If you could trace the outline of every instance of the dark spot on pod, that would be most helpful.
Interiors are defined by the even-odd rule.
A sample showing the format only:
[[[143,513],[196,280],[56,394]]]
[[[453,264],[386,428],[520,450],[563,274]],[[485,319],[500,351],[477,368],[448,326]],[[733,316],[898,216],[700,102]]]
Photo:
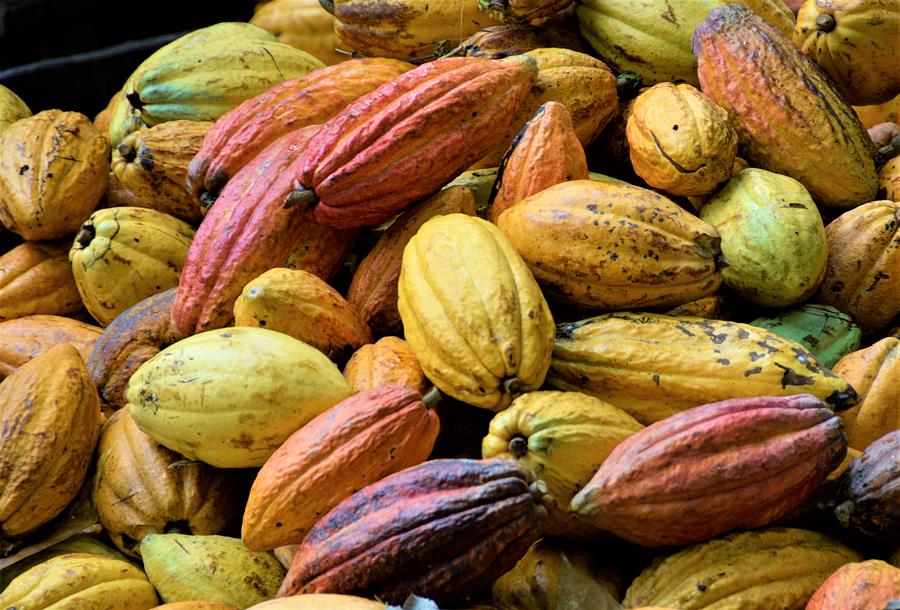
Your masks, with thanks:
[[[762,368],[760,367],[754,367],[756,368],[749,369],[744,372],[744,377],[748,377],[754,374],[758,374],[762,372]]]

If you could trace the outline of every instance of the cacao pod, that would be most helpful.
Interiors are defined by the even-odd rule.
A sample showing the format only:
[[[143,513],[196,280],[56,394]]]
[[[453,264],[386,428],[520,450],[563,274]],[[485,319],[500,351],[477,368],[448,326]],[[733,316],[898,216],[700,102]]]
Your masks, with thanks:
[[[348,59],[347,55],[336,52],[337,41],[334,32],[334,20],[332,15],[321,6],[318,0],[275,0],[264,4],[258,4],[249,22],[270,32],[281,42],[309,53],[327,65],[333,65]],[[346,85],[353,86],[352,81]]]
[[[514,394],[539,388],[544,381],[553,344],[553,319],[543,296],[527,267],[500,230],[486,220],[459,214],[432,217],[405,246],[399,282],[398,306],[407,340],[426,375],[442,392],[469,404],[497,411],[507,407]]]
[[[57,242],[25,242],[0,256],[0,321],[38,314],[62,316],[77,313],[82,310],[82,302],[68,260],[69,245],[65,239]]]
[[[806,610],[843,610],[849,608],[859,608],[886,609],[891,600],[900,600],[900,569],[880,560],[869,560],[861,562],[845,564],[836,570],[816,591],[806,606]]]
[[[33,315],[0,322],[0,380],[10,375],[19,367],[57,344],[71,344],[85,361],[89,358],[94,345],[104,329],[69,318],[49,315]]]
[[[849,316],[832,307],[813,304],[807,304],[774,317],[764,317],[753,320],[750,324],[768,330],[774,334],[801,344],[825,367],[833,369],[841,358],[860,347],[861,339],[861,331]],[[851,384],[862,396],[862,392],[851,380]]]
[[[12,124],[21,119],[26,118],[32,115],[31,111],[22,99],[11,90],[0,84],[0,134],[4,131]]]
[[[409,386],[424,395],[431,386],[424,374],[408,343],[402,339],[387,335],[374,343],[360,347],[348,360],[343,373],[352,389],[357,392],[361,392],[392,384]]]

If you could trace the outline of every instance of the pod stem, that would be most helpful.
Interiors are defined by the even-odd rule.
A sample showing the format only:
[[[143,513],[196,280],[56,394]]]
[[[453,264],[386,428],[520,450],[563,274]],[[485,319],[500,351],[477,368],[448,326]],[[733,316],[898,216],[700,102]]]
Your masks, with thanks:
[[[508,451],[518,458],[524,457],[527,453],[528,447],[528,441],[526,437],[520,434],[517,434],[511,438],[508,444]]]
[[[318,203],[319,199],[314,190],[301,186],[290,192],[284,200],[283,209],[289,209],[300,206],[303,209],[309,209]]]
[[[441,400],[442,396],[439,390],[433,385],[422,397],[422,401],[428,409],[434,409]]]

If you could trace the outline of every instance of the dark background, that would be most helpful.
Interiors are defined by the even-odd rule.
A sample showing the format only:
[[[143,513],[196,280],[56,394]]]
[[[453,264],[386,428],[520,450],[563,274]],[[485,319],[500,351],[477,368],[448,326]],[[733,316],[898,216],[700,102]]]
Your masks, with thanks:
[[[190,0],[136,0],[127,1],[93,0],[0,0],[0,82],[21,97],[33,112],[54,108],[81,112],[91,118],[106,106],[110,99],[141,61],[167,42],[188,31],[223,21],[249,21],[256,3],[252,0],[221,0],[215,3]]]

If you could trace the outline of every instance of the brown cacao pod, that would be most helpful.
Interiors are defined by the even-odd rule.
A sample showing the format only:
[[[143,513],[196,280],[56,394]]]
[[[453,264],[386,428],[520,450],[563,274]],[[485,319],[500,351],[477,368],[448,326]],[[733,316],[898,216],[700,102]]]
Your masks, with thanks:
[[[713,191],[718,184],[731,176],[739,138],[732,126],[727,112],[691,84],[658,83],[638,96],[631,107],[631,112],[627,120],[626,133],[634,172],[650,185],[675,195],[700,196]]]
[[[900,29],[900,11],[896,0],[854,0],[848,1],[816,0],[803,3],[797,15],[796,27],[793,33],[793,41],[805,54],[811,57],[832,81],[837,89],[851,104],[860,105],[885,103],[900,92],[900,55],[897,51],[897,33]]]
[[[8,229],[29,240],[46,240],[60,238],[74,233],[97,206],[105,190],[109,173],[109,143],[85,116],[79,113],[47,110],[28,118],[20,120],[0,134],[0,222]]]
[[[0,380],[12,374],[16,369],[35,357],[58,344],[72,344],[86,362],[95,343],[103,332],[102,328],[69,318],[50,315],[33,315],[0,322]]]
[[[201,221],[203,216],[199,205],[186,186],[188,165],[200,149],[205,135],[213,126],[212,122],[177,120],[167,122],[129,134],[113,151],[111,167],[121,185],[135,196],[140,202],[139,206],[158,210],[195,225]]]
[[[309,53],[327,65],[332,65],[349,59],[348,55],[336,52],[337,41],[334,32],[334,18],[317,0],[275,0],[270,2],[258,3],[250,23],[268,31],[276,37],[279,41]],[[347,86],[354,86],[353,82],[347,82]]]
[[[697,407],[666,418],[634,434],[615,447],[587,485],[572,499],[571,508],[578,516],[631,542],[650,547],[689,544],[705,540],[737,528],[751,529],[770,524],[801,503],[843,459],[847,446],[842,422],[824,402],[808,394],[785,397],[738,398]]]
[[[862,556],[854,550],[821,533],[793,528],[768,528],[759,530],[737,533],[687,547],[666,557],[657,558],[633,581],[626,594],[623,604],[628,608],[650,605],[685,610],[700,610],[716,608],[754,608],[802,610],[816,589],[841,565],[862,560]]]
[[[892,320],[900,311],[900,299],[896,298],[900,291],[900,233],[900,203],[884,200],[867,203],[844,213],[826,226],[826,237],[828,245],[828,260],[825,276],[820,286],[816,302],[832,306],[850,315],[867,334],[877,333],[888,328]]]
[[[497,167],[510,147],[515,137],[543,104],[552,101],[563,103],[568,108],[578,140],[585,146],[594,141],[614,115],[617,109],[616,77],[607,65],[598,59],[587,54],[560,48],[539,48],[524,53],[537,62],[538,72],[526,102],[515,118],[509,123],[502,140],[477,162],[476,168]]]
[[[266,550],[287,544],[300,543],[320,518],[356,491],[402,469],[422,463],[432,451],[439,427],[438,415],[423,403],[417,390],[405,386],[389,385],[356,394],[342,401],[300,428],[268,459],[257,475],[244,510],[242,540],[249,550]]]
[[[540,25],[560,11],[564,11],[573,5],[573,0],[479,0],[479,7],[484,11],[502,14],[504,21],[512,23],[528,23]]]
[[[208,204],[215,200],[228,181],[243,167],[277,139],[294,130],[325,122],[357,98],[370,92],[413,67],[405,62],[389,59],[375,58],[371,59],[356,59],[334,66],[312,71],[307,75],[284,82],[242,103],[221,117],[205,137],[202,146],[189,166],[188,184],[195,197]]]
[[[68,252],[70,244],[66,239],[55,242],[25,242],[0,256],[0,321],[37,314],[64,316],[82,311],[83,305],[68,260]]]
[[[493,187],[495,194],[490,203],[489,219],[496,224],[501,213],[527,197],[551,186],[566,181],[588,179],[588,169],[584,149],[575,132],[570,114],[565,105],[558,102],[548,102],[539,108],[513,142],[500,165],[496,182]]]
[[[351,304],[346,301],[337,291],[315,275],[304,271],[281,268],[273,268],[247,283],[234,305],[234,326],[262,327],[292,336],[314,347],[336,362],[344,362],[352,352],[372,340],[371,331]]]
[[[382,222],[416,201],[431,195],[499,142],[510,120],[523,107],[537,71],[535,62],[526,56],[516,56],[500,60],[486,60],[467,57],[438,59],[401,75],[373,92],[358,99],[325,124],[309,145],[308,151],[296,165],[296,175],[299,188],[295,196],[317,204],[313,212],[318,223],[339,228],[348,228]]]
[[[896,458],[900,450],[900,430],[896,430],[883,436],[867,447],[860,457],[853,461],[847,469],[841,481],[835,513],[840,523],[855,533],[892,545],[900,544],[900,461]]]
[[[177,329],[185,336],[206,330],[224,327],[232,319],[234,302],[246,283],[267,270],[283,263],[302,236],[306,224],[298,210],[284,209],[282,203],[292,187],[293,178],[288,170],[291,164],[302,155],[310,139],[318,130],[319,126],[309,126],[290,132],[278,139],[239,171],[220,195],[200,226],[188,252],[172,312]]]
[[[412,591],[444,604],[480,590],[513,566],[539,536],[547,512],[542,504],[545,487],[517,463],[500,459],[492,460],[437,459],[406,469],[366,487],[337,505],[313,527],[298,551],[277,596],[281,597],[299,593],[334,592],[373,595],[388,602],[401,603]]]
[[[409,386],[423,395],[432,387],[426,378],[408,343],[402,339],[392,336],[384,336],[375,343],[362,346],[350,357],[342,373],[355,392],[363,392],[387,385],[402,385]]]
[[[446,188],[404,212],[382,235],[372,249],[360,263],[354,275],[347,293],[347,299],[356,309],[361,317],[372,329],[376,336],[397,335],[402,334],[402,323],[397,307],[398,287],[403,251],[406,245],[424,223],[432,217],[453,213],[460,213],[474,216],[476,212],[475,199],[466,187],[456,186]]]
[[[900,600],[900,569],[880,560],[868,560],[862,562],[848,563],[837,569],[816,591],[806,606],[806,610],[824,610],[871,609],[883,610],[891,600]]]
[[[125,407],[127,401],[125,394],[130,377],[141,365],[160,351],[184,337],[175,330],[171,317],[171,310],[177,288],[172,288],[140,301],[124,311],[111,322],[96,341],[87,361],[87,367],[105,405],[115,410]]]
[[[631,185],[585,180],[576,180],[555,185],[522,200],[499,217],[497,224],[528,265],[538,281],[547,291],[567,303],[583,307],[614,309],[649,307],[672,307],[713,293],[722,282],[716,259],[720,254],[718,234],[714,228],[657,193]]]
[[[733,117],[742,152],[753,166],[790,176],[803,184],[817,201],[828,207],[852,207],[873,199],[878,188],[872,142],[850,105],[843,99],[817,65],[800,51],[789,38],[742,5],[730,4],[712,10],[692,35],[692,46],[699,61],[698,74],[703,92]]]
[[[60,343],[21,366],[0,385],[0,425],[4,431],[3,450],[0,454],[0,531],[5,536],[19,536],[29,533],[57,516],[74,498],[85,479],[98,438],[100,426],[99,398],[81,356],[73,346]]]
[[[176,532],[201,535],[220,533],[238,518],[240,503],[235,477],[200,462],[189,462],[180,455],[161,446],[140,430],[125,409],[113,414],[103,427],[98,446],[98,459],[92,487],[92,501],[104,529],[118,548],[131,556],[140,557],[140,543],[147,534]]]
[[[853,352],[843,357],[833,368],[834,372],[849,382],[860,393],[861,400],[859,404],[840,414],[844,421],[849,445],[861,451],[865,449],[873,442],[884,435],[900,428],[900,344],[900,340],[896,337],[887,337],[864,349]]]

